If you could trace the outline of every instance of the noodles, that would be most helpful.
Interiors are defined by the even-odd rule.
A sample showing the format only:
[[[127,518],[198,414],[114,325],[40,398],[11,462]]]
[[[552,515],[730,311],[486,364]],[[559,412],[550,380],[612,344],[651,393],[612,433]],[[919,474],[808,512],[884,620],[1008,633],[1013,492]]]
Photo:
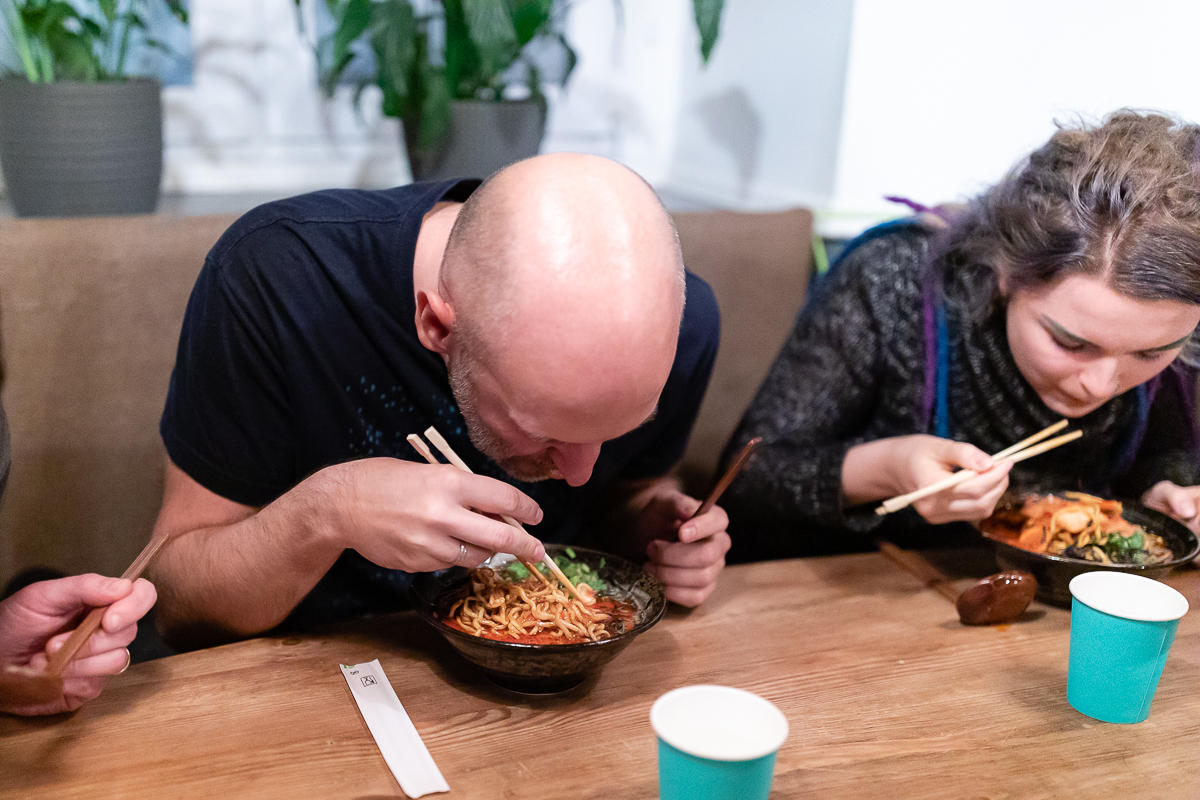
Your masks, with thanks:
[[[618,603],[613,598],[598,598],[589,606],[572,597],[560,584],[548,582],[540,574],[515,581],[488,567],[470,571],[469,588],[450,603],[444,621],[452,627],[485,638],[534,644],[575,643],[607,639],[621,630],[613,624],[632,620],[632,608]],[[590,587],[582,583],[577,587],[587,599],[594,596]]]
[[[1122,515],[1122,505],[1119,501],[1107,500],[1077,492],[1065,492],[1063,498],[1054,495],[1034,496],[1026,499],[1017,514],[999,512],[993,517],[1005,530],[997,537],[1010,544],[1034,552],[1111,564],[1155,564],[1171,560],[1172,552],[1161,537],[1125,520]],[[1019,533],[1013,534],[1011,528],[1019,528]]]

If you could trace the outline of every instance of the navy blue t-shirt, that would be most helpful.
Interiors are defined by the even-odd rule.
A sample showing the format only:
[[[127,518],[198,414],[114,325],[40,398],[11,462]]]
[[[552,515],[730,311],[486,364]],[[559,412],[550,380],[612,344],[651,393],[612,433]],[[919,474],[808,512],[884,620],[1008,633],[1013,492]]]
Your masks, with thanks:
[[[689,272],[684,318],[673,368],[653,421],[603,446],[589,483],[574,489],[559,479],[529,484],[512,479],[473,447],[451,391],[443,358],[423,347],[416,334],[412,259],[423,216],[440,200],[464,201],[480,182],[474,180],[416,184],[383,191],[329,190],[262,205],[238,220],[210,251],[189,301],[160,430],[171,460],[194,480],[220,496],[249,506],[265,506],[323,467],[364,457],[385,456],[422,462],[405,437],[434,425],[474,471],[514,484],[540,504],[545,520],[530,531],[547,542],[585,543],[585,525],[603,488],[615,478],[636,479],[665,475],[682,454],[710,374],[719,339],[719,313],[710,287]],[[406,573],[380,568],[348,549],[287,620],[290,628],[404,608],[408,582]]]

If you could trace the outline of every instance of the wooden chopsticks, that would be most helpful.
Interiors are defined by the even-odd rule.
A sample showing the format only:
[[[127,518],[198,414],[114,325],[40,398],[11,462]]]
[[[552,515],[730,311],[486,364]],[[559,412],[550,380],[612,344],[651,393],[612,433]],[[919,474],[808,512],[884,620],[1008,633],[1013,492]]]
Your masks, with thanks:
[[[1082,431],[1075,431],[1043,442],[1041,441],[1068,426],[1068,421],[1064,419],[1029,437],[997,453],[992,456],[994,463],[1005,461],[1016,463],[1048,451],[1082,437]],[[976,477],[979,473],[973,470],[964,469],[940,481],[915,491],[886,500],[876,510],[876,514],[882,516],[902,509],[915,502]]]
[[[408,442],[432,465],[442,465],[432,453],[427,443],[417,434],[411,434],[406,437]],[[548,586],[551,586],[549,580],[531,563],[523,559],[517,558],[522,564],[531,574],[535,575]]]
[[[474,474],[472,470],[455,452],[435,428],[430,427],[423,433],[451,464],[463,471]],[[569,589],[570,593],[584,605],[592,604],[566,576],[547,552],[543,557],[542,562],[561,583]],[[418,434],[410,434],[407,439],[431,464],[439,464],[428,447]],[[504,522],[525,532],[524,526],[518,521],[507,515],[501,515]],[[544,575],[531,564],[522,560],[527,569],[546,580]]]
[[[883,555],[889,560],[921,581],[925,587],[933,589],[952,603],[956,603],[960,594],[950,579],[918,553],[904,550],[888,540],[877,539],[876,543]]]
[[[63,647],[50,656],[45,671],[47,675],[60,676],[65,668],[75,656],[87,643],[92,635],[100,626],[108,605],[91,609],[82,622],[68,638]],[[121,577],[135,582],[170,536],[161,534],[151,538],[140,554]]]
[[[745,444],[714,488],[699,508],[692,518],[701,516],[709,511],[714,506],[721,496],[748,461],[751,456],[762,441],[762,437],[754,437]]]

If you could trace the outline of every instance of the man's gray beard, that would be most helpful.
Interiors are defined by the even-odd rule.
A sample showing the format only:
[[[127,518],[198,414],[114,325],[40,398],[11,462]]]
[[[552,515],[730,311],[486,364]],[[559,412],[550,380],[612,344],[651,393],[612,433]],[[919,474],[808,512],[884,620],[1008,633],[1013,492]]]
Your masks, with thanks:
[[[500,439],[482,422],[474,401],[474,385],[471,378],[470,359],[463,355],[452,361],[448,370],[450,387],[464,419],[470,441],[479,451],[498,465],[511,477],[522,482],[533,483],[547,480],[551,477],[549,466],[528,464],[520,457],[513,456],[507,444]]]

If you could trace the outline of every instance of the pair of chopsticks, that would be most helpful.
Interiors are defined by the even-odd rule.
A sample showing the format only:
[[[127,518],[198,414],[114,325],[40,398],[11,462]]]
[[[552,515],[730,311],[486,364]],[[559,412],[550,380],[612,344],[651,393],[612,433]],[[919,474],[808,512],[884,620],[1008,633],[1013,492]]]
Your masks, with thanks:
[[[463,461],[434,427],[430,427],[423,433],[453,466],[465,472],[474,474],[467,464]],[[550,571],[570,592],[573,596],[585,605],[590,605],[590,601],[586,599],[578,589],[566,576],[547,552],[543,557],[542,562]],[[439,465],[440,463],[419,434],[408,435],[407,440],[430,464]],[[501,515],[504,522],[524,532],[523,524],[508,515]],[[521,563],[532,573],[549,583],[545,576],[530,563],[521,558]]]
[[[1016,463],[1043,453],[1082,437],[1082,431],[1075,431],[1043,442],[1041,441],[1068,426],[1068,420],[1063,419],[1039,432],[993,455],[993,464],[1003,461]],[[953,487],[979,475],[975,470],[964,469],[942,480],[923,488],[885,501],[877,508],[875,513],[881,516],[900,510],[924,498]]]
[[[710,511],[720,497],[747,462],[755,450],[762,441],[762,437],[755,437],[746,443],[712,491],[691,518],[696,518]],[[465,472],[474,474],[467,464],[463,461],[434,427],[430,427],[423,433],[451,464]],[[557,579],[571,590],[573,595],[582,602],[588,603],[569,580],[549,555],[545,554],[542,561]],[[426,443],[418,433],[407,435],[407,441],[431,464],[436,465],[440,464]],[[532,573],[539,577],[549,585],[549,581],[532,564],[520,558],[522,564]],[[502,519],[507,523],[523,531],[525,530],[520,522],[507,515],[502,515]]]

